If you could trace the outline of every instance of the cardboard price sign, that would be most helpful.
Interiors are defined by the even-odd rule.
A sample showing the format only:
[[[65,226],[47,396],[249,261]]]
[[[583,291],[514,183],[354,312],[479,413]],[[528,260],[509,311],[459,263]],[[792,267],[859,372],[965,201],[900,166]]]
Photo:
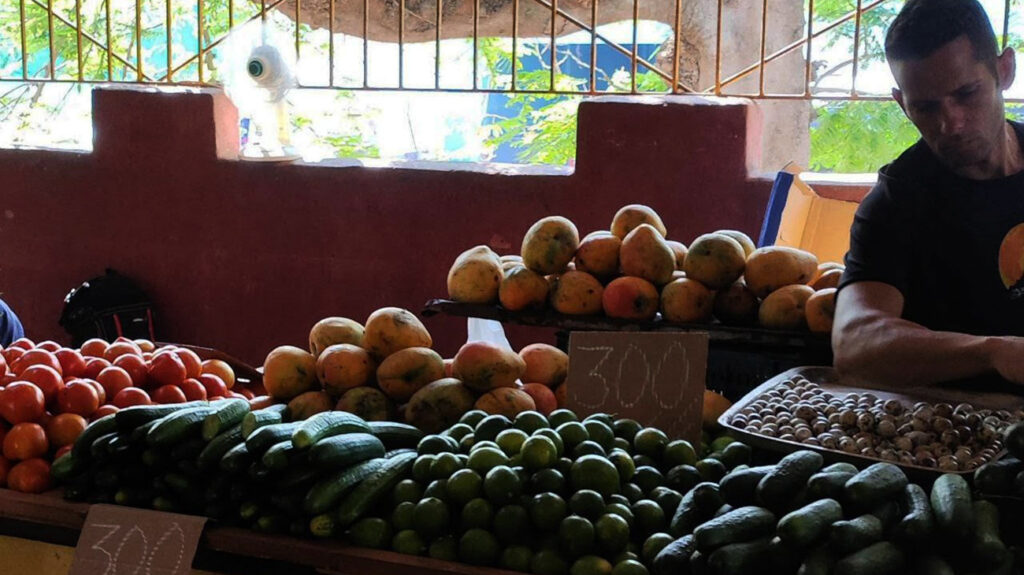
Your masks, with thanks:
[[[167,575],[188,575],[192,571],[191,566],[206,518],[116,506],[98,504],[91,506],[78,542],[69,575],[120,575],[124,574]]]
[[[567,401],[569,407],[582,413],[607,412],[622,417],[635,419],[645,426],[658,427],[672,438],[682,438],[699,445],[701,434],[701,418],[708,352],[708,334],[701,332],[678,333],[574,332],[570,335]]]

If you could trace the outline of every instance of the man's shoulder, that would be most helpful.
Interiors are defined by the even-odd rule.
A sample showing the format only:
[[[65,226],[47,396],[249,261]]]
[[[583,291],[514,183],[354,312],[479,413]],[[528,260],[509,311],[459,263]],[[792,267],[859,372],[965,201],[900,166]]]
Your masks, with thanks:
[[[879,182],[884,180],[888,183],[898,183],[919,180],[934,172],[936,159],[923,140],[920,140],[905,150],[892,162],[882,167],[879,173]]]

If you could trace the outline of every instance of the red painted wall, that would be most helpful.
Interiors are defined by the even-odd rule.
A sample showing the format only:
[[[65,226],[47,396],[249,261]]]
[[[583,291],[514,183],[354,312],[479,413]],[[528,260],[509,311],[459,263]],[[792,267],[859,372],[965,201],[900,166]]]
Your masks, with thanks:
[[[722,228],[737,228],[757,237],[771,181],[748,177],[750,166],[757,165],[760,122],[756,107],[744,101],[697,98],[598,99],[580,105],[577,167],[572,175],[538,170],[453,169],[451,165],[373,168],[332,164],[266,165],[229,160],[237,151],[237,114],[222,94],[206,91],[159,92],[101,88],[94,92],[95,151],[91,154],[21,150],[0,150],[0,294],[18,312],[31,338],[67,340],[57,322],[66,291],[110,266],[138,280],[156,302],[159,338],[217,347],[257,365],[276,344],[304,345],[311,324],[327,315],[343,315],[362,320],[378,306],[399,306],[418,311],[427,299],[444,296],[446,271],[458,252],[477,244],[489,244],[501,253],[516,253],[524,232],[539,217],[558,213],[575,221],[582,233],[607,228],[616,209],[627,203],[651,204],[663,217],[671,237],[689,243],[696,235]],[[465,320],[435,317],[425,321],[442,353],[453,354],[465,337]],[[553,340],[550,331],[514,327],[509,330],[514,345]]]

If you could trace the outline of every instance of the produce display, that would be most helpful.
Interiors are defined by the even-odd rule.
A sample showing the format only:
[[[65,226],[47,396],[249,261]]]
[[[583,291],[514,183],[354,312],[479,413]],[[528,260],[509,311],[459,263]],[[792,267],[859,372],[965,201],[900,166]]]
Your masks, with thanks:
[[[815,255],[799,249],[777,246],[757,248],[747,235],[730,229],[699,236],[688,246],[666,238],[666,228],[656,211],[644,205],[627,205],[616,213],[608,230],[595,231],[580,239],[576,224],[561,216],[543,217],[526,232],[519,254],[498,255],[487,246],[475,246],[458,256],[449,271],[447,285],[449,298],[462,303],[498,304],[511,311],[548,308],[565,315],[603,315],[613,318],[649,321],[659,317],[666,322],[697,323],[717,320],[723,324],[830,333],[835,305],[835,290],[844,268],[836,262],[819,263]]]
[[[838,397],[805,378],[798,376],[784,381],[760,396],[731,417],[729,424],[744,431],[788,441],[901,464],[954,472],[973,470],[996,457],[1003,448],[1002,432],[1014,422],[1019,421],[1024,413],[1005,410],[976,409],[965,403],[954,406],[947,403],[918,402],[911,407],[896,399],[881,399],[870,393],[853,393]]]
[[[297,419],[334,409],[355,414],[367,421],[405,421],[427,432],[441,431],[456,422],[466,412],[475,408],[512,417],[522,411],[535,410],[547,414],[564,402],[568,356],[556,347],[540,343],[528,345],[517,353],[487,342],[469,342],[462,347],[454,358],[445,359],[431,348],[433,338],[414,314],[401,308],[388,307],[373,312],[364,325],[349,318],[334,317],[322,319],[310,330],[309,351],[292,346],[281,346],[271,351],[265,360],[263,383],[271,397],[286,403]]]
[[[24,492],[40,492],[50,488],[50,462],[67,451],[89,422],[134,405],[167,404],[221,397],[252,398],[254,392],[235,385],[235,374],[229,364],[219,360],[202,361],[192,350],[171,346],[157,348],[151,341],[120,338],[112,343],[97,339],[89,340],[79,349],[69,349],[51,341],[37,344],[23,337],[0,351],[0,441],[2,448],[0,459],[0,486]]]

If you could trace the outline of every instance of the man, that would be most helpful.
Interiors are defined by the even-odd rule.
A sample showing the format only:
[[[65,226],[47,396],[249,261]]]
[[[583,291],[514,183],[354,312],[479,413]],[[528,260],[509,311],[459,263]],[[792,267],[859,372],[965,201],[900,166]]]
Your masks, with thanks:
[[[20,338],[24,337],[24,330],[18,318],[6,303],[0,298],[0,347],[5,347]]]
[[[1015,73],[1014,51],[1008,47],[999,53],[992,26],[978,0],[908,0],[888,31],[885,44],[887,59],[898,86],[892,95],[921,134],[921,140],[880,171],[878,182],[859,208],[852,229],[847,268],[840,283],[833,334],[835,366],[846,377],[888,387],[920,385],[994,374],[1016,383],[1024,383],[1024,337],[1024,296],[1024,154],[1024,126],[1006,121],[1002,92],[1011,86]]]

